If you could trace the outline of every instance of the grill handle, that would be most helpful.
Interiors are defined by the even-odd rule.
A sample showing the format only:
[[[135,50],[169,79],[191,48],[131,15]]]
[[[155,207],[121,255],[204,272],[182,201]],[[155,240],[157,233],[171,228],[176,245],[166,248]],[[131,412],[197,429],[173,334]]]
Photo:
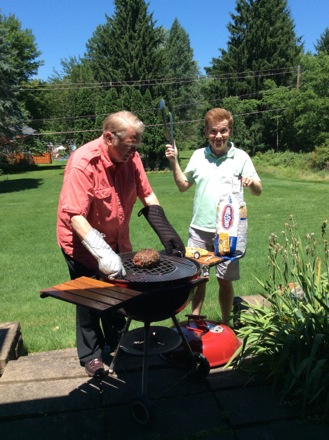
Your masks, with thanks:
[[[189,284],[191,287],[195,287],[204,283],[208,282],[209,280],[209,278],[201,276],[191,280],[189,280]]]

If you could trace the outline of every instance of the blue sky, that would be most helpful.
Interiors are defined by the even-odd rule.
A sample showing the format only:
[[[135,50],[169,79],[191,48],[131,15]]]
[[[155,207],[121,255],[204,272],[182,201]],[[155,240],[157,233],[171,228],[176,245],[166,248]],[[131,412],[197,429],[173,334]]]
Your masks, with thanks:
[[[42,53],[40,58],[44,60],[44,66],[39,69],[38,77],[45,80],[53,73],[53,69],[61,70],[60,60],[72,56],[83,56],[86,44],[98,25],[106,23],[105,14],[112,16],[114,9],[113,0],[1,0],[0,5],[1,14],[8,16],[11,12],[20,20],[23,29],[31,29],[35,38],[38,48]],[[235,12],[236,0],[149,0],[149,12],[153,12],[153,16],[158,25],[169,29],[176,17],[189,35],[195,58],[201,68],[210,65],[213,57],[218,57],[220,48],[226,49],[229,34],[226,27],[230,20],[230,14]],[[329,25],[329,0],[288,0],[288,5],[295,23],[295,29],[297,37],[302,37],[307,51],[314,51],[314,46],[322,33]]]

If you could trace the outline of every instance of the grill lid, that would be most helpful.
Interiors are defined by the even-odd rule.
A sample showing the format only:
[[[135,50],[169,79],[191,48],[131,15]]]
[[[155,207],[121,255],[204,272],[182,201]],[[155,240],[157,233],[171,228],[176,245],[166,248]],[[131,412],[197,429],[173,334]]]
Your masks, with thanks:
[[[129,252],[120,254],[121,259],[126,272],[124,279],[130,282],[160,282],[173,281],[187,278],[198,274],[200,270],[200,266],[197,262],[185,257],[168,256],[165,251],[160,251],[160,262],[152,268],[140,268],[135,266],[132,260],[136,252]]]

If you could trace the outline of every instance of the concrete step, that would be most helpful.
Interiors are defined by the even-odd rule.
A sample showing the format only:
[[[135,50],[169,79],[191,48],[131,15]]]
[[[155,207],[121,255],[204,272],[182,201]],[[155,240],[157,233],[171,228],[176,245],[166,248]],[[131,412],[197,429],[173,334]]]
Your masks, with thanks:
[[[7,364],[10,360],[14,360],[25,354],[26,354],[24,349],[20,323],[18,322],[7,322],[3,323],[0,323],[0,378]]]

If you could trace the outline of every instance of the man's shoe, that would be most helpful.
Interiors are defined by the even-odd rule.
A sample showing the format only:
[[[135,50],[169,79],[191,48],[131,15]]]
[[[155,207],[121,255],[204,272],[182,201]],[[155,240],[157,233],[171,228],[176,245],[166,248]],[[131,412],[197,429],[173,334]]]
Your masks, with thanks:
[[[104,369],[104,365],[102,359],[98,358],[96,358],[86,363],[85,364],[85,370],[88,375],[88,376],[92,377],[101,378],[107,375],[109,371]]]

